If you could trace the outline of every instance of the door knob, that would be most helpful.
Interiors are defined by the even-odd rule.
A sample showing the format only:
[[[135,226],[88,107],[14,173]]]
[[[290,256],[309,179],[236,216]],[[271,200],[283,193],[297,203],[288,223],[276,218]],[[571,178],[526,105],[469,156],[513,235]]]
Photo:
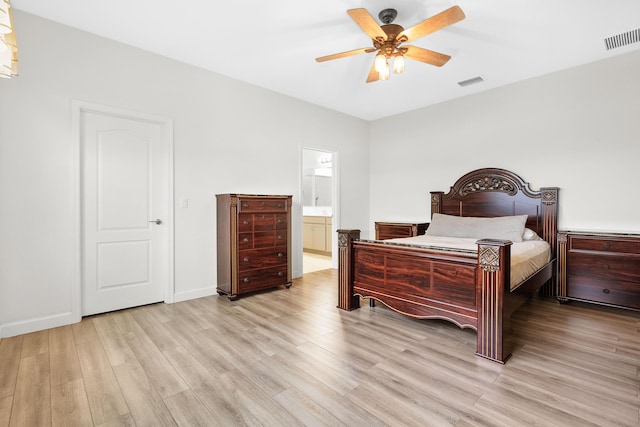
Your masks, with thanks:
[[[154,223],[158,225],[162,224],[162,221],[159,219],[155,219],[157,220],[151,220],[148,222],[153,223]]]

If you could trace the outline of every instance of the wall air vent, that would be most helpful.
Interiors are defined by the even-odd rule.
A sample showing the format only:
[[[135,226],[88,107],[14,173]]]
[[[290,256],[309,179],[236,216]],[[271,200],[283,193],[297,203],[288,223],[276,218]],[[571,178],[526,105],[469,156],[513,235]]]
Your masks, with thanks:
[[[616,48],[628,45],[634,43],[640,42],[640,29],[637,29],[609,37],[604,39],[606,50],[610,50]]]
[[[474,84],[483,82],[485,81],[483,77],[482,76],[478,76],[466,80],[460,81],[458,83],[459,86],[463,87]]]

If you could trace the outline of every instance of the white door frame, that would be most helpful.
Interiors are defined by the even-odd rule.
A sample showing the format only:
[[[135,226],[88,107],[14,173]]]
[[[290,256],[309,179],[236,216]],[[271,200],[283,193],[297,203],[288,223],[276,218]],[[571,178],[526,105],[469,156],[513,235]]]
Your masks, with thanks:
[[[168,186],[166,190],[168,195],[167,218],[163,222],[164,226],[168,227],[168,252],[167,256],[169,261],[167,283],[164,293],[164,303],[174,303],[175,286],[174,279],[174,174],[174,162],[173,119],[169,118],[81,101],[73,100],[71,105],[72,123],[73,164],[74,184],[74,210],[73,222],[74,244],[74,267],[71,296],[72,302],[72,315],[73,321],[78,322],[82,317],[82,244],[83,240],[82,229],[82,210],[81,189],[82,181],[81,172],[82,168],[81,147],[81,119],[82,113],[93,113],[143,121],[164,126],[163,137],[167,139],[168,149]]]
[[[331,153],[333,162],[332,167],[333,178],[332,181],[333,188],[332,189],[332,236],[332,268],[338,269],[338,246],[337,231],[340,227],[340,210],[339,206],[340,196],[339,154],[338,150],[330,148],[305,145],[301,145],[299,155],[299,181],[300,209],[300,217],[301,231],[300,235],[301,265],[303,265],[303,246],[302,242],[303,218],[303,200],[302,202],[303,186],[304,150],[310,150]],[[301,267],[301,275],[303,269]]]

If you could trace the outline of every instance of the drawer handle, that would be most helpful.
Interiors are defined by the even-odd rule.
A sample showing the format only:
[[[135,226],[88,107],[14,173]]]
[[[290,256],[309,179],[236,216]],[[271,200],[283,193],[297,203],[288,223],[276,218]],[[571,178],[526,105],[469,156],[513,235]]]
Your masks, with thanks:
[[[250,281],[250,279],[246,277],[246,278],[243,279],[244,283],[249,283]]]
[[[280,240],[284,239],[283,238],[283,236],[282,235],[278,235],[277,239]]]
[[[610,243],[606,242],[603,245],[604,249],[609,249],[611,247]]]
[[[278,253],[277,255],[278,257],[282,257],[285,255],[282,253]]]
[[[247,221],[246,219],[244,222],[244,225],[248,225],[249,223],[248,219]]]
[[[244,244],[245,243],[249,242],[249,240],[246,236],[243,240]]]
[[[249,207],[248,203],[244,203],[243,202],[242,207],[247,208]]]
[[[278,277],[283,277],[284,275],[284,273],[282,272],[278,272]]]
[[[280,219],[279,218],[277,222],[279,223],[282,223],[282,220]]]
[[[602,267],[606,270],[609,270],[610,268],[611,267],[607,264],[606,264]]]
[[[245,262],[249,262],[249,258],[247,257],[246,257],[242,260]]]
[[[278,208],[282,208],[283,206],[282,202],[281,204],[280,202],[277,206]]]
[[[608,294],[610,293],[610,290],[606,288],[605,287],[602,291],[603,293]]]

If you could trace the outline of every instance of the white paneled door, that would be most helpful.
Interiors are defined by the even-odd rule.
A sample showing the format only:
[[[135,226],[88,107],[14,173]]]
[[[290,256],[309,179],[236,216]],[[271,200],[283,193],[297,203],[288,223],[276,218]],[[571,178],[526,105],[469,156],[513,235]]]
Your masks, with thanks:
[[[80,122],[82,231],[82,261],[81,310],[83,316],[164,301],[171,272],[170,235],[170,139],[164,124],[133,117],[123,117],[92,111],[81,111]]]

